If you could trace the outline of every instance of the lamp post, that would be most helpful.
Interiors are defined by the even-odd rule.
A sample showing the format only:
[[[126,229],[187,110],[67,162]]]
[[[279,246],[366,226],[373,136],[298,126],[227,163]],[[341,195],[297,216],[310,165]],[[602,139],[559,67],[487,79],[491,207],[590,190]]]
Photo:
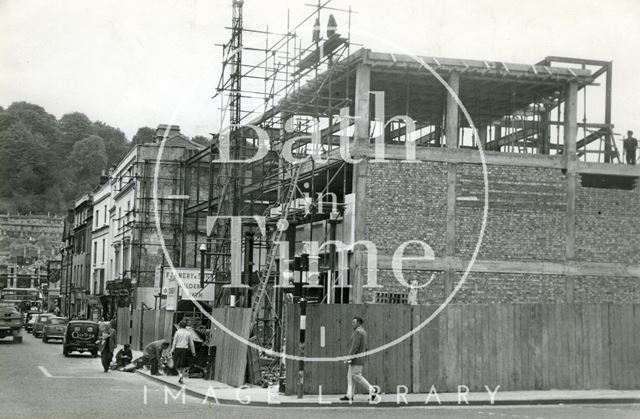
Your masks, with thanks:
[[[205,243],[204,243],[199,246],[200,255],[200,282],[201,290],[204,290],[204,286],[205,286],[204,282],[205,270],[205,253],[207,248]]]
[[[293,269],[299,271],[299,297],[300,315],[299,338],[299,356],[304,357],[305,352],[306,330],[306,312],[307,302],[304,296],[304,287],[302,282],[303,272],[310,270],[309,269],[309,254],[304,253],[300,256],[294,258],[294,265]],[[304,359],[300,358],[298,365],[298,375],[297,398],[303,398],[304,390],[304,382],[305,366]]]

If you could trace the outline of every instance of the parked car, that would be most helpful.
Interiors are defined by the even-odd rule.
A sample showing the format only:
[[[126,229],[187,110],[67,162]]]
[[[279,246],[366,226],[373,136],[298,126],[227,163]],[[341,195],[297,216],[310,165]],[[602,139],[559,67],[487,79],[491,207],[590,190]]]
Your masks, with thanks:
[[[43,332],[44,325],[48,318],[53,316],[54,315],[47,313],[43,313],[45,314],[38,314],[34,324],[33,331],[33,335],[36,337],[40,337],[42,334],[42,330]]]
[[[37,318],[37,315],[33,315],[27,322],[26,326],[26,330],[28,333],[32,333],[34,328],[35,322]]]
[[[31,322],[31,328],[32,330],[33,324],[32,320],[34,320],[34,317],[43,312],[39,311],[27,311],[25,312],[24,313],[24,325],[25,329],[29,332],[30,331],[28,327],[30,322]]]
[[[20,313],[13,304],[6,304],[2,303],[0,306],[0,340],[11,335],[14,343],[22,343],[22,337],[20,334],[22,328],[21,315]]]
[[[67,323],[65,335],[63,341],[63,355],[68,356],[71,352],[76,351],[81,353],[88,352],[94,357],[97,357],[99,346],[99,330],[98,325],[96,322],[84,320],[72,320]]]
[[[59,339],[63,340],[64,338],[67,322],[68,324],[68,319],[61,317],[53,316],[48,318],[44,326],[42,334],[42,341],[45,343],[52,339]]]

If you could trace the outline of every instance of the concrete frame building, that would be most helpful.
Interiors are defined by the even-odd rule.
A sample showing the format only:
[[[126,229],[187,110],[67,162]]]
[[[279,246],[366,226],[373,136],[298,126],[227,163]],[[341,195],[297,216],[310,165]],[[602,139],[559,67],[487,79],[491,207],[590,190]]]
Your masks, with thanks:
[[[291,277],[278,269],[305,253],[302,241],[343,238],[348,269],[338,266],[336,247],[324,246],[318,256],[319,276],[308,284],[307,294],[317,301],[352,303],[406,303],[412,282],[421,287],[412,298],[419,304],[441,303],[456,289],[453,303],[605,303],[640,302],[640,266],[637,262],[639,223],[633,208],[639,207],[638,167],[616,164],[619,160],[611,114],[611,62],[549,56],[535,65],[434,57],[414,57],[363,50],[339,58],[339,46],[323,58],[312,51],[292,71],[298,84],[265,112],[252,114],[238,101],[239,122],[262,128],[269,136],[269,152],[252,162],[261,141],[253,129],[239,128],[228,135],[229,144],[213,146],[189,159],[186,178],[190,199],[185,210],[185,234],[190,234],[184,262],[199,267],[198,247],[207,245],[205,266],[237,285],[238,293],[253,295],[254,320],[258,312],[276,310],[272,318],[278,318],[278,291],[270,287]],[[241,229],[242,251],[232,253],[230,228],[204,225],[210,214],[266,216],[266,236],[249,217]],[[601,114],[587,120],[586,89],[602,88]],[[405,242],[412,245],[404,251],[415,260],[405,261],[402,281],[392,272],[393,255]],[[290,244],[287,258],[272,243],[286,236]],[[231,149],[231,158],[248,162],[229,165],[219,156]],[[290,229],[279,234],[275,222],[284,217]],[[242,279],[228,279],[235,266],[242,265]],[[338,210],[335,219],[327,209],[337,200]],[[373,267],[368,258],[374,249],[378,260]],[[323,67],[314,77],[313,68]],[[375,249],[362,245],[373,242]],[[250,278],[260,276],[259,284]]]

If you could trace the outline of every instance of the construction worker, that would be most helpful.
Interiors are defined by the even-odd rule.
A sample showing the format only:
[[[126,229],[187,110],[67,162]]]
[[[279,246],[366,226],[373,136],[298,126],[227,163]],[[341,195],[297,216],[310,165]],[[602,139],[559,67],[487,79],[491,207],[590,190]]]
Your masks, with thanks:
[[[624,151],[626,155],[626,163],[632,165],[636,165],[636,151],[638,147],[638,140],[633,137],[633,131],[629,130],[627,133],[627,138],[623,140],[624,147]]]

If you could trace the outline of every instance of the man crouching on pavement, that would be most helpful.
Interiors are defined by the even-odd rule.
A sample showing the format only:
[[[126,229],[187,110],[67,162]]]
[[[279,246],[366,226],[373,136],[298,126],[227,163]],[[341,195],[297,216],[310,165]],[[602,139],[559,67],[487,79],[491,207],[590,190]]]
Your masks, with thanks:
[[[357,357],[344,362],[349,364],[347,376],[347,394],[339,399],[342,401],[352,401],[354,394],[354,382],[363,386],[368,390],[371,400],[375,398],[378,392],[376,388],[369,383],[362,375],[364,361],[364,357]],[[349,351],[349,355],[354,355],[366,352],[367,348],[367,333],[363,327],[363,319],[355,316],[352,320],[352,326],[354,330],[350,338]]]
[[[143,351],[143,356],[132,362],[136,365],[136,368],[140,368],[144,365],[148,365],[150,368],[151,375],[159,375],[159,363],[162,356],[163,351],[169,347],[169,342],[165,339],[162,339],[152,342],[145,347]]]

